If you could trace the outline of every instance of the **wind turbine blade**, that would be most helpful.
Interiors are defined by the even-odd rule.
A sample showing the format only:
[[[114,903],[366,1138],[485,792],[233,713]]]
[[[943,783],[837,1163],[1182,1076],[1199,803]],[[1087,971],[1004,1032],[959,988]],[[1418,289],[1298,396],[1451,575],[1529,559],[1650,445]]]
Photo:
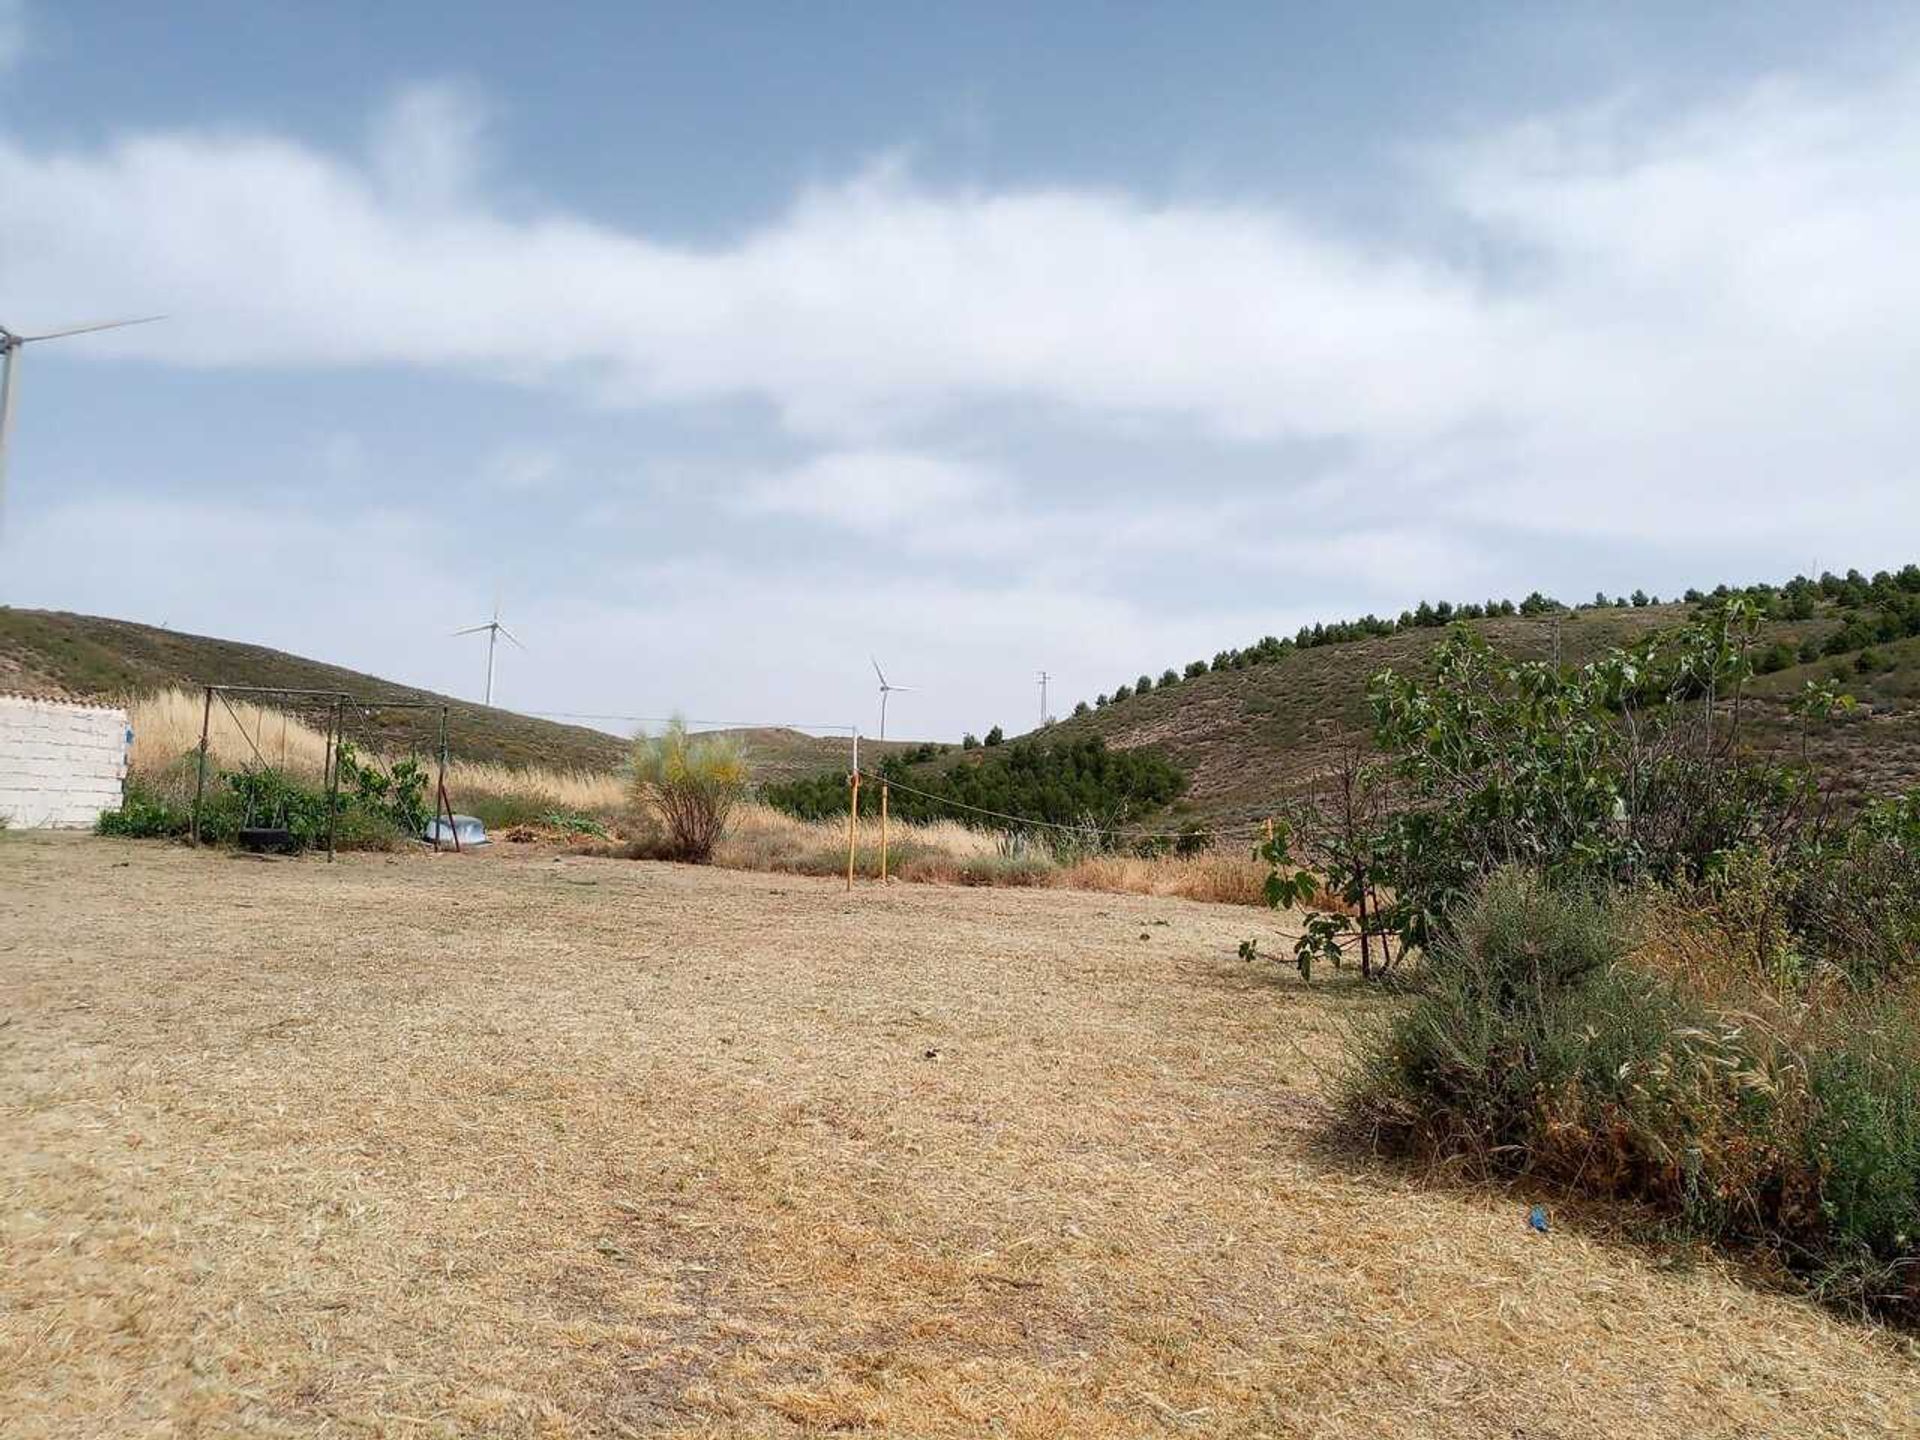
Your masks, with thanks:
[[[459,636],[487,631],[493,628],[492,623],[490,622],[450,632],[455,636]]]
[[[503,625],[496,621],[493,626],[499,634],[510,641],[519,648],[525,650],[527,647]]]
[[[879,680],[880,684],[883,689],[888,688],[888,683],[885,676],[878,663],[876,658],[870,655],[870,661]]]
[[[152,323],[169,318],[163,314],[136,318],[94,323],[50,332],[17,337],[24,342],[32,342]]]

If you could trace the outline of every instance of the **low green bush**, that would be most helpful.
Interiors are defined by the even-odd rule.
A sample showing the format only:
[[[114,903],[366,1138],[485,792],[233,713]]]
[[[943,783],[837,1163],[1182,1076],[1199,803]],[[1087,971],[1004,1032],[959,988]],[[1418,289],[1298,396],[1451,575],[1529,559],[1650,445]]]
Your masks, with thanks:
[[[539,825],[545,816],[558,808],[553,797],[536,794],[506,794],[463,792],[459,797],[457,808],[460,813],[469,814],[480,820],[490,834],[498,834],[518,825]]]
[[[417,839],[418,835],[407,831],[389,815],[358,805],[344,806],[336,819],[334,842],[336,849],[346,851],[394,852],[402,849]],[[314,843],[324,844],[324,829]]]
[[[1920,1319],[1920,1033],[1909,1015],[1891,1011],[1850,1029],[1810,1058],[1811,1106],[1800,1159],[1817,1181],[1821,1229],[1820,1281],[1825,1290]]]
[[[101,813],[96,823],[96,834],[129,838],[170,838],[187,835],[191,828],[191,811],[175,806],[167,797],[150,790],[142,780],[131,778],[127,781],[121,808]]]
[[[1551,886],[1537,874],[1514,868],[1493,875],[1454,913],[1430,950],[1419,990],[1409,1006],[1362,1040],[1345,1104],[1384,1148],[1496,1172],[1518,1173],[1649,1206],[1699,1235],[1769,1249],[1832,1298],[1920,1320],[1920,1026],[1891,1000],[1862,1001],[1846,990],[1832,1005],[1743,1005],[1738,1013],[1720,1013],[1682,979],[1645,970],[1632,960],[1635,902]]]
[[[296,852],[326,842],[330,799],[324,790],[269,767],[251,767],[210,775],[199,802],[199,835],[204,844],[234,844],[249,825],[283,827],[288,831],[286,848]],[[402,760],[388,772],[359,762],[350,745],[342,744],[340,789],[332,799],[335,848],[391,850],[421,836],[429,811],[423,800],[426,776],[416,763]],[[101,813],[95,827],[98,834],[130,838],[181,838],[193,833],[196,768],[191,755],[156,773],[128,778],[120,809]]]

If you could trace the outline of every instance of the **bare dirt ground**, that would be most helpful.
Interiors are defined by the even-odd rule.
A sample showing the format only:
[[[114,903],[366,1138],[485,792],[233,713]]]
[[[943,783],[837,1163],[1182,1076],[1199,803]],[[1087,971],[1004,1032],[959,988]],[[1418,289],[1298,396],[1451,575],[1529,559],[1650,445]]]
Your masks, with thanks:
[[[1682,1268],[1564,1227],[1532,1235],[1514,1197],[1418,1185],[1314,1144],[1341,1026],[1383,1002],[1240,963],[1233,946],[1258,921],[1243,909],[1056,890],[840,889],[830,881],[572,858],[239,860],[144,843],[0,835],[0,1432],[10,1436],[446,1435],[1361,1436],[1847,1436],[1920,1433],[1920,1364],[1908,1342],[1741,1283],[1712,1264]]]

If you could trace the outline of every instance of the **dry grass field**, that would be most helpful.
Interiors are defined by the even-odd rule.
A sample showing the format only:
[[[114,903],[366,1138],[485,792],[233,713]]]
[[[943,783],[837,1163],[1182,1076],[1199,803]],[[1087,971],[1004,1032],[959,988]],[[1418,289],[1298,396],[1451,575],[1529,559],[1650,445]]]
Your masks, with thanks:
[[[1237,961],[1234,944],[1267,917],[1187,901],[1054,890],[841,889],[830,880],[535,854],[258,862],[152,843],[0,835],[0,1430],[9,1436],[901,1436],[1828,1437],[1920,1434],[1920,1363],[1908,1341],[1566,1223],[1531,1234],[1520,1197],[1418,1184],[1318,1140],[1342,1028],[1389,1002]]]

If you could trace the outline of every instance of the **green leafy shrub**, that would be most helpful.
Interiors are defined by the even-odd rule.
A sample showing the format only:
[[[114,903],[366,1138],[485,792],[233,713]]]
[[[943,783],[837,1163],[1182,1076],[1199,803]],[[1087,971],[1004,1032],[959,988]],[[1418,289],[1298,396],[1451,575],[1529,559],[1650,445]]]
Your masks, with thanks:
[[[388,852],[401,850],[418,839],[422,832],[405,829],[386,813],[354,804],[343,806],[336,820],[334,843],[338,850]]]
[[[1637,963],[1632,903],[1550,885],[1536,873],[1510,868],[1489,879],[1453,915],[1430,952],[1422,986],[1412,1004],[1362,1041],[1345,1103],[1383,1146],[1438,1160],[1530,1175],[1645,1204],[1702,1236],[1766,1247],[1832,1297],[1920,1320],[1920,1034],[1911,1012],[1894,1003],[1769,1004],[1764,985],[1753,986],[1724,1014],[1681,980]]]
[[[1870,803],[1851,823],[1834,832],[1820,832],[1791,855],[1792,868],[1784,877],[1786,922],[1812,953],[1841,970],[1856,986],[1869,987],[1920,975],[1920,790]]]
[[[1920,1317],[1920,1038],[1909,1015],[1890,1011],[1849,1031],[1839,1042],[1813,1055],[1810,1065],[1812,1108],[1803,1147],[1803,1162],[1818,1179],[1819,1217],[1824,1227],[1821,1281],[1828,1291]]]
[[[166,797],[152,791],[139,778],[128,778],[120,809],[101,812],[95,827],[97,834],[127,838],[172,838],[187,835],[191,828],[191,812],[177,807]]]
[[[1806,777],[1782,767],[1744,764],[1738,752],[1741,694],[1750,676],[1757,615],[1750,603],[1735,597],[1701,623],[1628,649],[1614,649],[1576,670],[1501,658],[1474,632],[1457,628],[1438,649],[1433,679],[1384,673],[1370,687],[1377,743],[1387,752],[1406,794],[1385,835],[1397,928],[1414,944],[1425,944],[1438,920],[1479,878],[1508,863],[1543,869],[1554,880],[1601,884],[1700,878],[1729,850],[1792,844],[1810,807]]]
[[[351,741],[342,741],[337,749],[338,785],[355,806],[387,821],[392,828],[407,836],[422,836],[433,811],[426,800],[427,774],[417,759],[407,758],[395,762],[390,770],[382,770],[378,765],[361,761]]]
[[[568,834],[588,836],[604,839],[608,837],[606,826],[597,818],[579,811],[553,808],[543,812],[535,823],[545,828],[564,832]]]
[[[984,741],[985,747],[998,747],[1004,743],[1004,733],[1001,726],[996,724],[988,731]]]
[[[734,807],[748,793],[749,773],[742,747],[729,736],[693,735],[677,718],[658,736],[639,735],[634,742],[632,793],[636,808],[659,819],[674,858],[697,863],[708,862]]]
[[[500,833],[519,825],[532,825],[542,823],[543,817],[557,809],[557,802],[550,796],[534,793],[501,793],[464,790],[458,800],[459,810],[480,820],[490,833]]]

